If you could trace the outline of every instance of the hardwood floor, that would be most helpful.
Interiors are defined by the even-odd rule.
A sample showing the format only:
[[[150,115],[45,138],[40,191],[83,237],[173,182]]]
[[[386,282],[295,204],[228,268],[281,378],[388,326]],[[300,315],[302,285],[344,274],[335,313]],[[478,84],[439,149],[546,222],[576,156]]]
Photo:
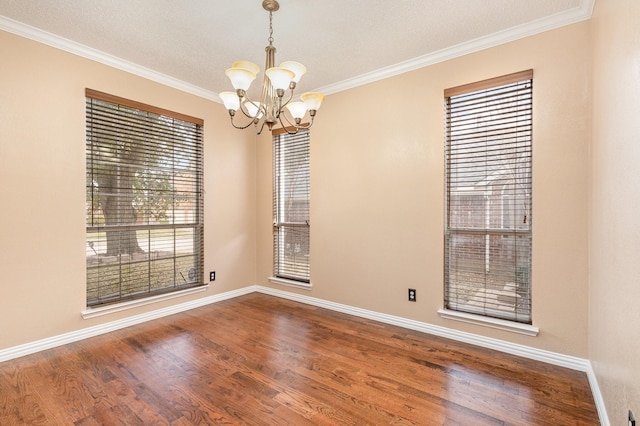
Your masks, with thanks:
[[[181,425],[204,424],[269,425],[598,425],[598,417],[585,373],[570,370],[265,295],[255,293],[6,362],[0,364],[0,425],[143,425]]]

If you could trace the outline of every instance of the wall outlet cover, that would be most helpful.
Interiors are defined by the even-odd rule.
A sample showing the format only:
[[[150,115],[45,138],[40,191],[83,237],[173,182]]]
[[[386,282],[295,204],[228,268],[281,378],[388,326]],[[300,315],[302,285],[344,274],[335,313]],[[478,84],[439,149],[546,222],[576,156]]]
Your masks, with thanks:
[[[416,294],[416,290],[414,289],[408,289],[408,300],[412,302],[416,302],[417,298]]]

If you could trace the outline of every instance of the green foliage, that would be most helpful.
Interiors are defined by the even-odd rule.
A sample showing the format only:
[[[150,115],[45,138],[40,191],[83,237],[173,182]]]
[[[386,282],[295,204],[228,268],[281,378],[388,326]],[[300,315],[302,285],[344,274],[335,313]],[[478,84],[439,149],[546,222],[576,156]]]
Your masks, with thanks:
[[[160,115],[95,100],[103,107],[113,110],[113,122],[105,125],[100,122],[88,128],[87,149],[87,222],[88,226],[105,225],[129,225],[139,223],[170,223],[172,211],[193,200],[192,180],[181,178],[192,173],[195,160],[183,146],[175,140],[176,133],[188,140],[193,132],[189,124]],[[192,141],[187,140],[186,147]]]
[[[196,264],[194,256],[185,256],[176,258],[171,257],[145,261],[133,261],[129,263],[120,263],[116,261],[111,265],[88,266],[87,271],[87,306],[95,306],[117,300],[127,299],[146,294],[151,294],[183,287],[188,287],[194,285],[202,280],[197,272],[198,268]]]

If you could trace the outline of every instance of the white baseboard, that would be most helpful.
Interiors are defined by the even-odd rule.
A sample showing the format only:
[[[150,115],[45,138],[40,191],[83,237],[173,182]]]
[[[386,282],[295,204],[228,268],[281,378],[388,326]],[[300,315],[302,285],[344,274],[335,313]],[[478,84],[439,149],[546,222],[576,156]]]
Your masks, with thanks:
[[[233,298],[250,293],[255,292],[254,286],[248,287],[203,298],[159,309],[153,311],[98,325],[85,328],[21,345],[0,350],[0,362],[20,357],[73,342],[103,334],[137,324],[207,305],[213,303]]]
[[[600,420],[602,426],[610,425],[595,373],[589,360],[557,353],[487,337],[459,331],[439,326],[391,315],[380,313],[307,296],[262,286],[255,286],[255,291],[266,294],[319,307],[410,329],[498,351],[563,367],[585,372],[588,378]]]
[[[478,346],[495,350],[572,369],[586,372],[589,364],[588,360],[543,350],[469,333],[459,331],[444,327],[368,310],[280,290],[261,286],[257,286],[256,291],[267,294],[348,314],[410,329]]]
[[[350,306],[308,296],[262,286],[255,285],[228,292],[218,294],[122,319],[9,348],[0,351],[0,362],[16,358],[138,324],[221,301],[230,299],[251,293],[257,292],[360,317],[430,334],[543,362],[585,372],[588,378],[602,426],[610,425],[595,374],[589,360],[570,356],[455,330],[422,322]]]
[[[588,368],[586,372],[590,385],[595,404],[597,409],[600,421],[602,426],[610,426],[610,424],[606,408],[604,401],[597,379],[596,375],[594,371],[591,363],[589,362]]]

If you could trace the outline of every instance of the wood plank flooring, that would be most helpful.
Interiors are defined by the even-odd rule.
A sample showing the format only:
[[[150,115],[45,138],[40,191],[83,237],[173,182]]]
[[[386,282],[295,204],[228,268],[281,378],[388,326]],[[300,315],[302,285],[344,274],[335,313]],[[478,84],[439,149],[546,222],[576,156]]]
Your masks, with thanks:
[[[566,369],[261,294],[254,293],[17,359],[0,363],[0,425],[190,425],[194,424],[267,425],[593,425],[600,424],[585,373]]]

